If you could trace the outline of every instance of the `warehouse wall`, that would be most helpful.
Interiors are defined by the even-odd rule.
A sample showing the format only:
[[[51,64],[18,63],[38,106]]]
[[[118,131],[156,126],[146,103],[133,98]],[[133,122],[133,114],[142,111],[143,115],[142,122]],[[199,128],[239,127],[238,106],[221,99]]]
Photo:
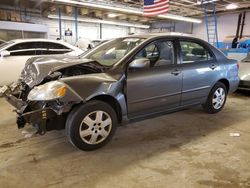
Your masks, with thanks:
[[[192,32],[192,24],[190,23],[185,22],[181,22],[175,21],[177,22],[169,22],[171,23],[165,22],[157,22],[152,24],[152,26],[151,31],[154,32],[167,32],[171,31],[184,33],[191,34]]]
[[[54,39],[59,38],[59,21],[55,19],[50,19],[35,15],[31,15],[30,17],[29,15],[29,22],[34,23],[38,25],[40,24],[41,26],[45,25],[46,30],[48,31],[47,35],[40,35],[42,36],[46,36],[49,38]],[[100,24],[90,23],[78,22],[78,37],[79,39],[86,38],[91,40],[100,38]],[[111,25],[102,24],[102,39],[109,39],[117,37],[124,36],[128,35],[131,31],[131,28],[127,27]],[[74,44],[76,39],[75,36],[75,25],[74,21],[68,21],[62,20],[62,32],[63,38],[68,42]],[[6,36],[6,32],[9,32],[13,30],[14,33],[23,30],[26,31],[27,28],[22,27],[24,26],[12,28],[6,28],[8,30],[5,30],[5,28],[2,24],[1,26],[0,31],[0,38],[5,39],[3,40],[8,40],[22,37],[22,34],[17,35],[17,34],[10,37]],[[72,37],[64,37],[65,30],[66,30],[69,29],[72,31]],[[132,33],[136,33],[144,31],[144,30],[134,28]],[[13,23],[15,27],[16,25],[20,23],[14,22],[8,22],[4,21],[3,23],[4,23],[8,24]],[[33,27],[30,26],[27,31],[34,30],[36,27],[31,24],[32,26]],[[33,32],[37,32],[39,31],[35,31]],[[27,37],[31,37],[33,36],[29,36]]]
[[[78,36],[81,40],[81,38],[86,38],[91,40],[100,38],[100,24],[90,23],[78,22]],[[129,28],[120,26],[108,25],[103,24],[102,27],[102,39],[109,39],[121,36],[127,36],[129,32]],[[55,19],[38,18],[34,17],[30,21],[33,22],[47,25],[48,29],[48,38],[55,39],[59,37],[59,21]],[[72,30],[73,37],[66,37],[64,38],[68,41],[66,42],[74,43],[75,41],[75,25],[74,21],[68,21],[62,20],[62,34],[64,37],[64,31],[68,29]]]
[[[237,25],[238,19],[238,15],[240,14],[230,14],[226,15],[222,15],[218,17],[218,29],[219,41],[223,41],[224,40],[226,36],[231,36],[236,34]],[[202,24],[195,24],[193,30],[193,35],[200,38],[207,40],[206,28],[204,20]],[[246,24],[244,30],[244,35],[250,35],[250,13],[249,11],[246,15],[246,19],[245,24]]]

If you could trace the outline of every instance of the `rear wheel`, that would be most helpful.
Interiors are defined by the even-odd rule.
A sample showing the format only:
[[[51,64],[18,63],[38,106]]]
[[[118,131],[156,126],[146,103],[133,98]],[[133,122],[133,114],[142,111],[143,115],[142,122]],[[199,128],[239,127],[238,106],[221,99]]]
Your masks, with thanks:
[[[70,142],[79,149],[87,151],[97,149],[105,145],[112,137],[116,129],[117,125],[117,118],[116,114],[114,110],[111,106],[104,102],[100,101],[91,101],[75,109],[69,114],[66,124],[66,130],[67,136]]]
[[[226,87],[223,83],[219,82],[215,84],[215,85],[211,91],[205,104],[203,104],[203,107],[206,112],[212,114],[220,112],[223,108],[225,104],[227,97],[227,91]]]

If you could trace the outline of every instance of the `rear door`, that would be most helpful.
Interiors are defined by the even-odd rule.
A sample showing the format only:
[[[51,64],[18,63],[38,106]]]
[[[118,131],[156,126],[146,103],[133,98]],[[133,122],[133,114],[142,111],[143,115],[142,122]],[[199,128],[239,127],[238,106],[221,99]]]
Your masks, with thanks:
[[[144,58],[149,59],[151,64],[149,68],[140,69],[136,70],[127,70],[127,99],[128,113],[130,118],[139,116],[147,114],[151,114],[162,111],[167,111],[165,110],[176,108],[180,105],[181,93],[182,79],[182,75],[181,70],[178,70],[179,66],[181,66],[177,64],[177,59],[175,47],[175,41],[165,39],[167,40],[158,40],[151,43],[145,46],[133,59]]]
[[[217,77],[218,72],[219,68],[215,57],[212,52],[207,45],[199,41],[193,40],[188,40],[179,40],[181,55],[181,60],[183,75],[182,101],[181,104],[182,106],[195,104],[200,103],[205,101]]]

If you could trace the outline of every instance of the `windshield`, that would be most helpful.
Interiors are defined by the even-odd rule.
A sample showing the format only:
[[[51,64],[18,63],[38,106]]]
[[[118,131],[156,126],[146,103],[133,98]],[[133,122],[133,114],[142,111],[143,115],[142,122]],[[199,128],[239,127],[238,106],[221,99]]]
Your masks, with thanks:
[[[0,45],[0,49],[1,49],[15,42],[5,42],[1,44]]]
[[[250,56],[246,57],[246,58],[242,60],[242,62],[246,62],[250,63]]]
[[[142,43],[145,39],[143,38],[128,37],[126,38],[119,38],[106,43],[94,49],[85,55],[82,56],[85,58],[91,59],[96,61],[102,65],[107,66],[111,66],[118,62],[120,60],[128,53],[137,46]]]

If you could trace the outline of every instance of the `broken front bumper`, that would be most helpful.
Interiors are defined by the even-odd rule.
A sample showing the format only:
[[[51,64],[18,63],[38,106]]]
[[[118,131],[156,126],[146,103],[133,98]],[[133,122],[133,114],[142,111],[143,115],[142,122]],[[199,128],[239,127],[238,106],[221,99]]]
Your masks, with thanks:
[[[19,109],[23,108],[26,104],[25,102],[20,99],[19,99],[16,97],[20,91],[20,86],[17,84],[13,84],[9,86],[6,86],[0,87],[0,97],[4,97],[7,101],[8,102],[17,109]]]
[[[48,129],[48,125],[47,121],[57,116],[57,115],[52,109],[48,108],[44,108],[44,109],[35,110],[30,112],[22,113],[21,113],[17,111],[18,116],[17,117],[17,125],[19,129],[24,127],[26,123],[31,124],[37,128],[39,134],[45,134]]]
[[[64,119],[63,115],[61,115],[55,112],[55,110],[50,107],[44,107],[40,109],[34,110],[29,110],[31,109],[28,103],[28,102],[22,100],[17,98],[17,94],[13,94],[13,89],[9,86],[3,86],[0,90],[0,97],[4,97],[10,104],[16,108],[15,111],[17,114],[17,120],[16,122],[19,129],[24,127],[26,123],[31,124],[37,128],[39,134],[44,134],[49,130],[58,129],[62,129],[64,125]]]

